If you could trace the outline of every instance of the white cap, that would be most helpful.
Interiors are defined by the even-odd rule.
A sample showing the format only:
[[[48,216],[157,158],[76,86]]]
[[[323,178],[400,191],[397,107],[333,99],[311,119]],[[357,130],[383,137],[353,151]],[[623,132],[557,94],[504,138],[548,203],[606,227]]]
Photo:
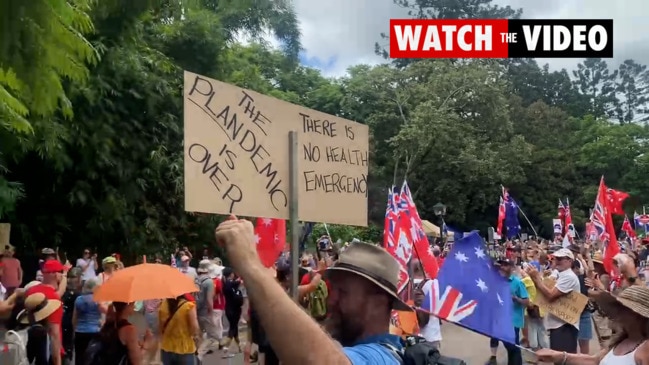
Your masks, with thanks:
[[[574,260],[574,254],[569,250],[565,248],[562,248],[552,254],[553,256],[558,258],[561,257],[566,257],[572,260]]]

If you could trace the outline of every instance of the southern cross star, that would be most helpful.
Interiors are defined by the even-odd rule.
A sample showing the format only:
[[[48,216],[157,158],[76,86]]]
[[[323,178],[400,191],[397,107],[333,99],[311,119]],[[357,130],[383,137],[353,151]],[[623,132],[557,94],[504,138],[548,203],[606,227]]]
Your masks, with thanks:
[[[260,240],[260,236],[257,234],[255,234],[255,243],[258,244],[259,244]]]
[[[263,225],[268,226],[270,226],[272,222],[272,219],[264,218],[262,220]]]
[[[475,247],[475,254],[478,258],[483,259],[485,257],[485,253],[483,249],[478,247]]]
[[[485,282],[480,279],[479,278],[476,282],[477,287],[478,287],[483,291],[481,292],[486,292],[488,291],[488,287],[487,287]]]
[[[497,299],[500,305],[502,306],[504,303],[504,302],[499,294],[497,294]]]
[[[468,258],[465,254],[461,252],[457,252],[456,254],[455,252],[455,259],[462,262],[468,262]]]

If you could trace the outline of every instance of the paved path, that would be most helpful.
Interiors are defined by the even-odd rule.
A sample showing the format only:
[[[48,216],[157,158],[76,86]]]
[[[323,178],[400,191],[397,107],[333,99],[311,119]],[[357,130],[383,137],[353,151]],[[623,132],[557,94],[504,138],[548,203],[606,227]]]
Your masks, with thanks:
[[[447,356],[456,357],[465,360],[468,365],[481,365],[486,363],[490,354],[488,338],[450,323],[445,322],[442,326],[442,333],[443,337],[442,346],[442,353]],[[239,354],[231,358],[223,359],[223,352],[216,352],[204,358],[203,365],[243,365],[243,356]],[[498,363],[505,365],[507,358],[506,352],[501,344],[498,351]],[[131,321],[140,328],[144,328],[144,323],[142,315],[136,315]],[[594,353],[600,350],[597,341],[593,340],[591,343],[591,351]],[[523,355],[525,360],[533,360],[533,354],[524,351]],[[242,330],[242,338],[245,337],[245,330]]]

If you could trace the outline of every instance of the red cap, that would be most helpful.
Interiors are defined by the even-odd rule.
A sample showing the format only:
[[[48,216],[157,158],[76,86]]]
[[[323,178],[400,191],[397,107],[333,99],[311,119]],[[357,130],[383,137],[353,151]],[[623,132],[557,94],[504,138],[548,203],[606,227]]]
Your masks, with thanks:
[[[46,260],[44,263],[41,271],[44,273],[54,273],[61,272],[65,271],[65,266],[59,262],[60,261],[53,259],[49,259],[51,260]]]

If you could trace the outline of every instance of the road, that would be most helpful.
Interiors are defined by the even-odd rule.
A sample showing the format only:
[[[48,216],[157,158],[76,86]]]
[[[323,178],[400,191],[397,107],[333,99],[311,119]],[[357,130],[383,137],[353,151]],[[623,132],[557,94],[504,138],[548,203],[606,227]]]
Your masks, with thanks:
[[[490,354],[489,349],[489,339],[486,337],[450,323],[445,322],[442,327],[442,332],[443,338],[441,351],[444,355],[463,359],[469,365],[481,365],[486,363]],[[243,356],[239,354],[231,358],[224,359],[222,352],[217,352],[207,355],[203,362],[204,365],[244,365]],[[507,357],[505,349],[500,344],[498,352],[498,363],[505,365],[507,362]],[[141,329],[145,328],[142,315],[137,315],[130,320]],[[600,350],[596,339],[591,342],[591,351],[594,353]],[[523,355],[525,360],[533,360],[534,356],[530,353],[524,351]],[[242,332],[242,338],[246,335]]]
[[[490,354],[489,347],[489,339],[486,337],[450,323],[444,323],[442,327],[443,342],[442,343],[442,353],[446,356],[454,357],[463,359],[469,365],[481,365],[486,363]],[[216,365],[239,365],[243,364],[243,357],[239,355],[234,358],[228,359],[222,359],[220,354],[215,353],[207,357],[203,364]],[[498,352],[498,363],[505,365],[507,362],[507,357],[505,349],[500,344]],[[591,351],[594,353],[600,350],[596,339],[591,342]],[[528,352],[523,353],[525,360],[533,360],[534,356]]]

